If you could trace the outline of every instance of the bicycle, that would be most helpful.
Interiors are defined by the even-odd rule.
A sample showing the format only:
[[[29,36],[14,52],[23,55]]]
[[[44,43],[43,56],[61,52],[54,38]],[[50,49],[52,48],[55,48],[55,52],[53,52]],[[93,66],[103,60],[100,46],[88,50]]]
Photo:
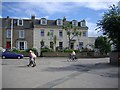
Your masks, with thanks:
[[[76,56],[70,55],[69,56],[67,60],[68,62],[71,61],[76,61],[74,62],[78,61],[78,58]]]

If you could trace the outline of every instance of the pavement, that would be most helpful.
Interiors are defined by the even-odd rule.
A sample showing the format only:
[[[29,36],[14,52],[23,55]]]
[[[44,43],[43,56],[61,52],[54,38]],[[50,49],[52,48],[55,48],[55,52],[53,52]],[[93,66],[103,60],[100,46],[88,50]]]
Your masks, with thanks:
[[[28,62],[28,58],[26,57],[23,59],[3,59],[2,62],[2,88],[118,88],[118,85],[120,76],[118,76],[118,69],[119,67],[112,65],[109,64],[109,58],[90,58],[84,59],[86,58],[80,59],[79,58],[77,62],[71,61],[73,62],[67,62],[67,58],[63,57],[52,57],[54,58],[44,57],[40,58],[39,56],[36,60],[37,67],[27,67]]]

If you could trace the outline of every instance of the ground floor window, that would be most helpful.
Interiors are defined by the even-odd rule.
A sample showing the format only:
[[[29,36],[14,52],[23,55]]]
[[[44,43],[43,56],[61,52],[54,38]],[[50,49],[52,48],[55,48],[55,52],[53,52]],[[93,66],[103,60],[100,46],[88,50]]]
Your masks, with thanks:
[[[63,47],[63,42],[59,42],[59,49],[62,49]]]
[[[53,49],[54,47],[54,43],[52,42],[50,42],[50,48]]]
[[[17,43],[17,47],[19,50],[23,50],[27,49],[27,42],[25,41],[18,41]]]

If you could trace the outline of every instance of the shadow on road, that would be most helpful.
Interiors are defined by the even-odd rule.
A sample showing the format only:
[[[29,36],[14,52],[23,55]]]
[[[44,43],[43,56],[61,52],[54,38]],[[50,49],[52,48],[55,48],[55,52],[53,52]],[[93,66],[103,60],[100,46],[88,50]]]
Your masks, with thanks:
[[[20,66],[16,66],[20,68],[25,68],[29,66],[25,65],[22,65]]]
[[[96,64],[80,64],[72,65],[64,67],[49,67],[45,69],[44,70],[44,71],[53,72],[68,71],[75,71],[85,73],[95,74],[105,77],[116,78],[120,78],[120,75],[117,71],[111,72],[109,71],[105,72],[107,71],[102,71],[102,72],[99,70],[103,69],[103,70],[108,68],[109,69],[114,67],[116,69],[114,70],[118,69],[118,67],[113,65],[111,65],[108,63],[98,63]]]

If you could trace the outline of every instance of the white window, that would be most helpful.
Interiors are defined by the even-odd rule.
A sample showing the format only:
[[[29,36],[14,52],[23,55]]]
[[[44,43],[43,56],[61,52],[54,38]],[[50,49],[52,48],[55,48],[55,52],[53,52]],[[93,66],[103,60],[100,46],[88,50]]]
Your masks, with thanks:
[[[44,37],[44,29],[41,29],[41,33],[40,31],[42,37],[43,35]]]
[[[39,24],[46,25],[47,25],[47,21],[46,18],[42,18],[41,21],[41,23]]]
[[[19,26],[23,26],[23,20],[22,19],[18,19],[17,24]]]
[[[83,21],[81,21],[81,27],[85,27],[86,25],[87,24]]]
[[[19,33],[19,38],[24,38],[24,30],[20,30]]]
[[[83,31],[83,36],[87,36],[87,35],[86,31]]]
[[[11,38],[11,30],[7,30],[6,34],[7,38]]]
[[[79,42],[79,49],[82,49],[83,47],[83,42]]]
[[[60,19],[57,20],[57,25],[63,25],[63,21]]]
[[[27,48],[27,42],[25,41],[18,41],[17,44],[17,48],[20,50],[26,50]]]
[[[61,30],[59,30],[59,37],[63,37],[63,31]]]
[[[54,35],[54,30],[50,30],[50,37],[53,37]]]
[[[73,26],[78,26],[78,22],[75,20],[73,20],[72,23]]]

